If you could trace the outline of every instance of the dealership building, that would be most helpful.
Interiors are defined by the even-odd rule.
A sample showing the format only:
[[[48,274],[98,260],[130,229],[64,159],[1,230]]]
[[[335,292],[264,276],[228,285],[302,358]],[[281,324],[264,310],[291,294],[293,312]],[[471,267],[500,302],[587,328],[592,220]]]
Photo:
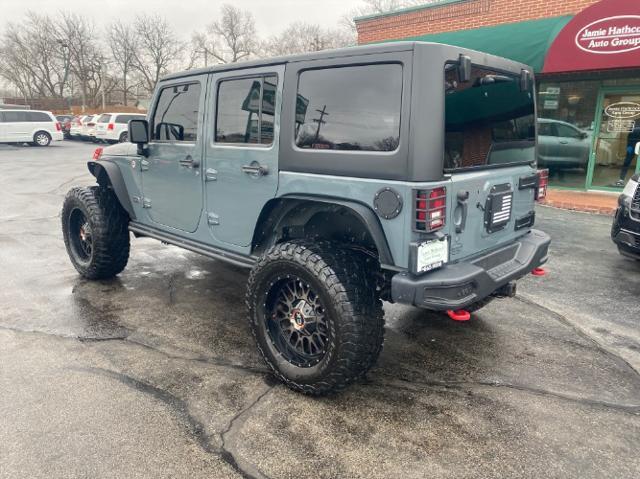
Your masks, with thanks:
[[[540,164],[550,169],[552,186],[576,189],[619,191],[626,180],[640,169],[634,146],[640,139],[640,0],[436,0],[424,5],[388,13],[356,18],[359,44],[388,41],[415,40],[445,43],[473,49],[508,58],[530,65],[535,69],[537,78]]]

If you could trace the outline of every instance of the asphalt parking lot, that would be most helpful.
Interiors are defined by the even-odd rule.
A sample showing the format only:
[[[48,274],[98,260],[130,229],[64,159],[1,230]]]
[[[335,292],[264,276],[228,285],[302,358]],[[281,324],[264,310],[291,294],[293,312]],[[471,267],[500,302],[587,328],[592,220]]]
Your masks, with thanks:
[[[444,316],[386,304],[387,332],[383,355],[366,380],[338,396],[316,399],[299,395],[274,382],[262,364],[246,325],[243,301],[246,272],[148,239],[133,240],[131,261],[123,274],[113,281],[91,282],[80,279],[67,259],[58,220],[64,194],[73,185],[93,184],[84,162],[92,155],[93,145],[66,142],[46,148],[0,146],[0,478],[103,477],[153,477],[360,478],[489,477],[637,478],[640,470],[640,263],[621,258],[609,238],[610,218],[539,207],[538,227],[549,232],[554,239],[548,277],[522,280],[517,298],[495,301],[467,323],[454,323]]]

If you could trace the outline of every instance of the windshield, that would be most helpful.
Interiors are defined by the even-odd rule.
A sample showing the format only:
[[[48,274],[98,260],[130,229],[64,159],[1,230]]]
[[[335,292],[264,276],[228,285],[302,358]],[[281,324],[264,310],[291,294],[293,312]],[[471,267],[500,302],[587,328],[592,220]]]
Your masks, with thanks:
[[[447,64],[445,71],[445,171],[522,163],[530,163],[535,161],[535,145],[536,131],[533,84],[527,92],[520,89],[520,76],[495,71],[484,67],[472,66],[471,81],[462,83],[458,82],[458,70],[456,64]]]

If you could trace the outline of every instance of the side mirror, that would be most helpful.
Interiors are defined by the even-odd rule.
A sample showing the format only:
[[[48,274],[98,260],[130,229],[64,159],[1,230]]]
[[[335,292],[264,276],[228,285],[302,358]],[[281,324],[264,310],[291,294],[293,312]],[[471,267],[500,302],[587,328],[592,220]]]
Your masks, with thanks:
[[[640,156],[640,142],[638,142],[637,144],[636,142],[635,149],[635,154],[639,156]]]
[[[138,155],[147,156],[147,152],[145,145],[149,143],[150,139],[149,130],[149,125],[147,120],[135,119],[129,121],[128,130],[129,141],[132,143],[137,144],[138,148]]]
[[[460,83],[466,83],[471,81],[471,77],[472,65],[470,57],[460,54],[458,62],[458,78]]]
[[[531,90],[532,84],[532,76],[530,71],[522,69],[520,79],[520,90],[523,92],[528,92]]]

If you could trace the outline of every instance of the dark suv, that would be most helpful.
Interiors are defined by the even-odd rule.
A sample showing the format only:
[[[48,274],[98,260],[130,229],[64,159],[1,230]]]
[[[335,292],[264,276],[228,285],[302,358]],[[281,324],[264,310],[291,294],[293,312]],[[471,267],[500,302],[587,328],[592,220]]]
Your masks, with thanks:
[[[123,271],[128,261],[130,236],[149,237],[250,269],[246,298],[249,321],[259,349],[274,373],[293,389],[314,395],[335,391],[360,378],[374,364],[382,348],[384,331],[382,299],[461,316],[486,304],[491,298],[515,294],[514,282],[546,262],[550,236],[532,228],[535,220],[534,201],[546,189],[536,169],[536,133],[534,85],[530,67],[508,60],[447,45],[410,42],[368,46],[184,72],[165,77],[157,87],[148,119],[129,122],[129,143],[109,147],[87,164],[98,186],[72,189],[65,200],[61,219],[67,251],[76,269],[88,279],[109,278]]]
[[[640,260],[640,175],[636,173],[629,181],[619,199],[619,206],[615,215],[611,236],[613,240],[616,244],[621,254],[635,259]]]

